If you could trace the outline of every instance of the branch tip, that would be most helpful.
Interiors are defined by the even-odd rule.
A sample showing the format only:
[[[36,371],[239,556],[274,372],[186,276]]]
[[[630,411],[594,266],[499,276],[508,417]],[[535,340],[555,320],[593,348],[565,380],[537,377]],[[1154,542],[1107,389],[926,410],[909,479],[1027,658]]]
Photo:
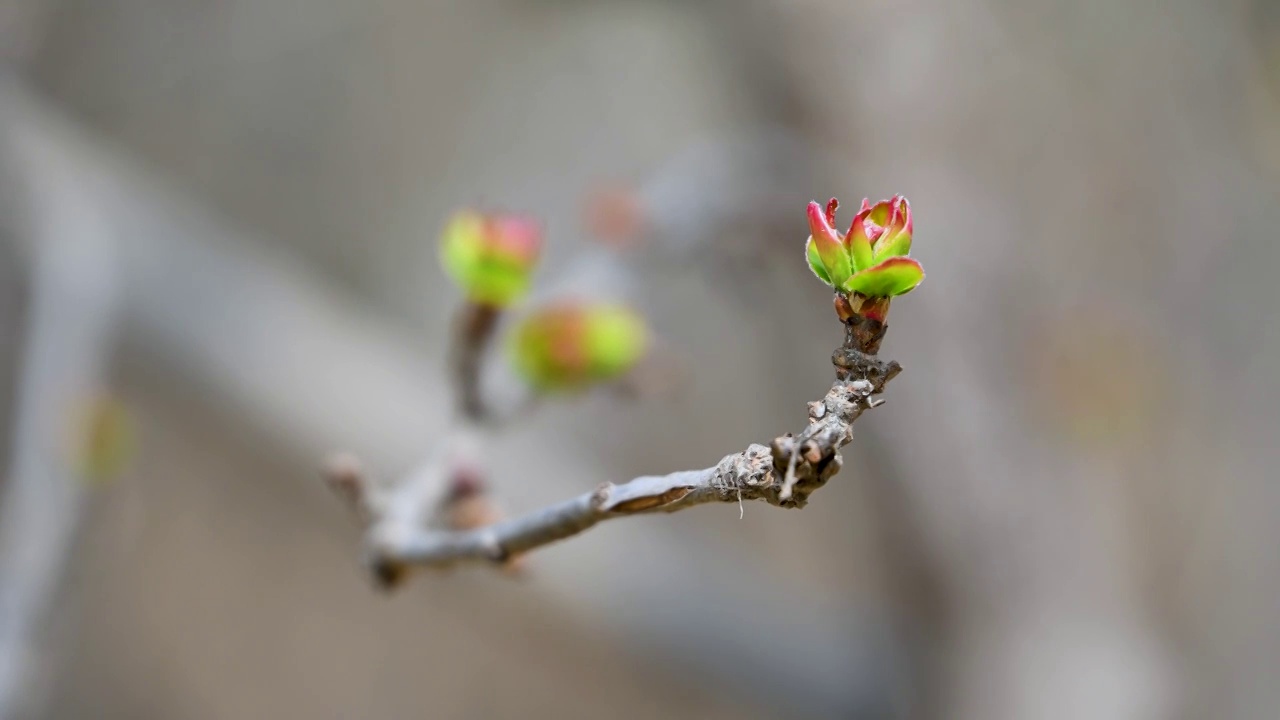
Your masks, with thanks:
[[[363,520],[367,521],[369,508],[367,478],[362,465],[355,455],[348,453],[335,453],[327,458],[322,466],[321,474],[329,488],[343,500],[345,504]]]

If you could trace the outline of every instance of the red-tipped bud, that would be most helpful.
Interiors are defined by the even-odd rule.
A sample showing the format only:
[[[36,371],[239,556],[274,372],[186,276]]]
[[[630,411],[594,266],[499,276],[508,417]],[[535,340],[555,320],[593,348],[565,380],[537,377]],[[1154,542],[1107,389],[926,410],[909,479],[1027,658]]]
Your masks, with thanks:
[[[541,252],[542,232],[537,223],[527,218],[512,216],[487,216],[469,210],[455,215],[445,227],[441,240],[441,261],[444,268],[472,302],[499,307],[509,306],[527,292]]]
[[[625,307],[611,304],[584,302],[563,302],[535,311],[514,328],[509,345],[512,360],[518,373],[535,388],[544,392],[580,389],[594,383],[618,379],[632,370],[648,351],[650,343],[649,331],[642,317]]]
[[[809,203],[808,214],[811,236],[806,246],[806,256],[811,269],[821,280],[847,293],[857,293],[866,297],[890,297],[906,293],[918,285],[925,276],[919,262],[907,257],[911,247],[913,227],[910,204],[904,196],[897,196],[874,204],[865,198],[845,237],[838,236],[833,229],[836,202],[833,198],[824,211],[817,203]]]

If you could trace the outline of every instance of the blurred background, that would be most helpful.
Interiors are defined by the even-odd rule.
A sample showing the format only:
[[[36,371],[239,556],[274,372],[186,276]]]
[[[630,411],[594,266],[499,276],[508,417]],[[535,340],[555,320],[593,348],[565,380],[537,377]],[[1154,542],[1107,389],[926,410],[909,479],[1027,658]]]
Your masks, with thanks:
[[[1269,0],[868,0],[473,0],[469,2],[294,0],[5,0],[0,3],[0,550],[0,718],[1273,718],[1280,714],[1280,490],[1276,483],[1280,353],[1273,275],[1280,262],[1280,7]],[[451,210],[464,205],[532,212],[544,219],[549,244],[539,283],[590,283],[639,305],[684,369],[679,390],[633,403],[608,394],[548,405],[506,434],[488,462],[503,506],[520,513],[614,480],[699,466],[802,425],[806,403],[825,393],[840,332],[824,289],[801,262],[805,201],[838,195],[848,206],[896,193],[911,197],[925,285],[895,304],[884,352],[907,368],[845,451],[845,470],[801,513],[730,504],[609,524],[535,554],[522,582],[482,569],[423,575],[390,596],[373,590],[359,564],[359,531],[316,476],[321,456],[340,447],[360,454],[378,478],[396,478],[428,454],[450,423],[451,395],[443,365],[456,291],[438,270],[436,236]]]

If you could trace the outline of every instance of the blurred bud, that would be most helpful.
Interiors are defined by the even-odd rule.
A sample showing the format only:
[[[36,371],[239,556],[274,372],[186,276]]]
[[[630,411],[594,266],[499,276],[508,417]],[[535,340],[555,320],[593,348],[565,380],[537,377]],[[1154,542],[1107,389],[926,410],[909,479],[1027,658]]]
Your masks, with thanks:
[[[909,203],[905,197],[897,196],[873,205],[865,198],[848,231],[843,237],[834,229],[837,200],[831,199],[824,210],[817,202],[811,202],[808,207],[808,217],[811,233],[806,245],[806,256],[811,270],[823,282],[847,293],[858,293],[870,297],[889,297],[904,294],[915,288],[924,278],[923,268],[917,261],[907,256],[910,250],[913,228]]]
[[[103,483],[116,479],[127,468],[135,454],[136,440],[133,420],[127,407],[121,402],[109,396],[101,396],[92,399],[82,408],[75,434],[76,464],[86,482]]]
[[[542,232],[533,220],[521,217],[485,215],[472,211],[463,211],[454,215],[444,229],[441,240],[441,262],[446,272],[463,291],[470,302],[497,307],[506,307],[518,300],[528,291],[541,250]]]
[[[636,244],[640,241],[646,221],[644,208],[641,199],[636,191],[620,186],[603,188],[592,192],[587,199],[584,211],[584,222],[590,234],[606,245],[618,248],[625,248]]]
[[[526,318],[513,330],[509,347],[513,363],[518,373],[531,385],[541,391],[551,391],[580,389],[592,383],[617,379],[632,369],[644,356],[650,344],[649,331],[643,319],[628,308],[612,304],[581,302],[565,302],[537,310]]]
[[[466,531],[491,526],[505,519],[505,515],[495,501],[484,480],[476,469],[464,466],[456,468],[450,480],[448,493],[441,508],[443,525],[452,531]],[[524,568],[523,555],[512,555],[503,562],[503,570],[515,574],[520,573]]]

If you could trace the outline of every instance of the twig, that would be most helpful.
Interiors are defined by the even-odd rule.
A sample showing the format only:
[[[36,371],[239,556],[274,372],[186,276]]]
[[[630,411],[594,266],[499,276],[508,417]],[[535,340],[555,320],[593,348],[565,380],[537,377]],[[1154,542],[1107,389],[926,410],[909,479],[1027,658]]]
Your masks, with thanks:
[[[842,462],[837,450],[851,440],[853,422],[866,410],[881,403],[873,399],[902,368],[895,362],[882,360],[847,345],[834,355],[839,377],[823,399],[809,404],[809,425],[797,437],[789,434],[775,438],[769,446],[754,444],[708,468],[638,478],[622,484],[604,484],[596,490],[518,518],[475,529],[460,531],[427,527],[418,521],[424,512],[400,506],[398,499],[373,492],[363,477],[348,466],[328,473],[329,479],[356,506],[370,515],[366,538],[370,568],[381,583],[390,586],[403,577],[409,566],[445,567],[465,561],[505,562],[511,557],[582,532],[604,520],[656,512],[672,512],[707,503],[760,500],[782,507],[803,507],[813,493],[840,469]],[[422,494],[410,488],[421,486],[416,480],[400,491],[421,499]]]
[[[461,307],[456,319],[453,338],[451,362],[454,374],[454,383],[458,393],[459,411],[464,418],[472,422],[484,421],[488,414],[481,390],[480,380],[484,357],[498,323],[501,313],[500,308],[478,303],[468,302]]]

